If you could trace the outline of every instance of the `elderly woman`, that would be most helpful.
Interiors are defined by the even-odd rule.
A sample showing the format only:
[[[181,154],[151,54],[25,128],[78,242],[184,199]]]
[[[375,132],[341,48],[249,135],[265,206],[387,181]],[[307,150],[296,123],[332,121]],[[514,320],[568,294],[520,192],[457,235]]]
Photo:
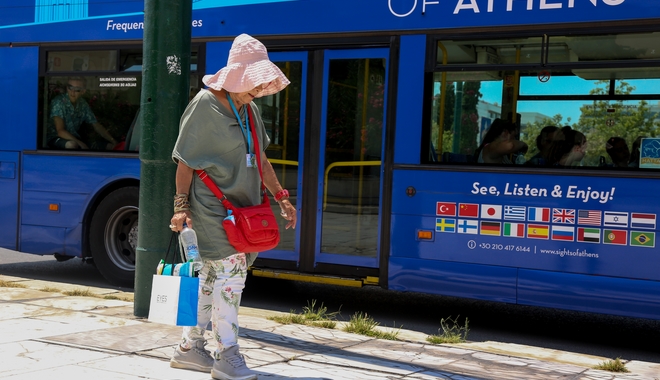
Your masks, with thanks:
[[[256,253],[237,252],[228,241],[221,223],[228,213],[208,187],[194,174],[194,170],[204,170],[236,207],[257,205],[262,202],[261,179],[255,157],[261,155],[263,182],[282,208],[282,216],[288,220],[286,228],[295,227],[297,220],[296,210],[288,200],[288,192],[282,188],[264,152],[270,142],[258,110],[252,99],[274,94],[285,88],[290,82],[276,65],[269,60],[266,48],[262,43],[248,35],[242,34],[235,39],[231,48],[227,65],[215,74],[205,76],[202,81],[209,88],[198,93],[190,102],[181,118],[179,135],[172,154],[173,160],[177,163],[174,214],[170,221],[172,230],[181,232],[184,223],[194,228],[198,236],[198,246],[204,264],[199,273],[200,286],[198,312],[198,326],[184,327],[182,340],[170,361],[171,367],[210,372],[214,379],[257,379],[255,374],[246,365],[237,343],[238,327],[238,310],[248,268],[256,257]],[[204,334],[208,321],[212,321],[213,335],[216,345],[213,357],[206,351]],[[249,111],[253,119],[260,151],[256,151],[250,128]]]

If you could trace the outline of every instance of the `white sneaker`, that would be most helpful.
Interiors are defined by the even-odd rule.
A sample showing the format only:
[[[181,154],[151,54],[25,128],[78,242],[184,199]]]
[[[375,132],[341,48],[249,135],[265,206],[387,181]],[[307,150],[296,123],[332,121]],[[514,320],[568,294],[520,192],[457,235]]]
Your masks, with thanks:
[[[239,353],[239,348],[237,344],[222,351],[220,358],[215,361],[211,372],[212,378],[220,380],[257,380],[257,374],[247,368],[243,355]]]
[[[214,360],[208,351],[206,351],[204,347],[206,343],[204,340],[196,340],[195,343],[191,349],[187,351],[182,351],[180,345],[177,346],[173,355],[170,361],[170,367],[175,368],[194,370],[209,373],[213,368]]]

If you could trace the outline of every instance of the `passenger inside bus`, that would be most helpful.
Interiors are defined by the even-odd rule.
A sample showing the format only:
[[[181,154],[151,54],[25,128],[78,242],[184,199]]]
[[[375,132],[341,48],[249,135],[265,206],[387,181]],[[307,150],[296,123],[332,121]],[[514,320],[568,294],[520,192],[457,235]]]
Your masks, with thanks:
[[[66,92],[55,97],[50,103],[47,133],[47,143],[49,147],[59,149],[80,149],[111,150],[118,143],[115,139],[97,120],[89,105],[82,97],[86,91],[86,80],[82,77],[70,77],[67,82]],[[91,125],[95,131],[105,140],[104,142],[92,141],[83,141],[80,131],[84,123]]]
[[[612,162],[611,167],[628,167],[630,159],[630,151],[626,142],[624,138],[620,137],[611,137],[606,143],[606,151],[610,158]]]
[[[545,166],[545,160],[544,156],[547,155],[548,148],[550,147],[553,140],[558,127],[550,125],[544,127],[536,138],[536,145],[538,152],[525,163],[529,165],[541,166]]]
[[[586,153],[587,145],[587,137],[582,133],[575,130],[569,126],[565,126],[555,133],[555,137],[547,151],[546,160],[546,166],[579,166]]]
[[[519,128],[515,124],[501,119],[495,119],[484,137],[482,142],[475,152],[475,158],[477,163],[499,164],[511,164],[515,163],[510,158],[511,154],[526,153],[528,145],[518,139]]]

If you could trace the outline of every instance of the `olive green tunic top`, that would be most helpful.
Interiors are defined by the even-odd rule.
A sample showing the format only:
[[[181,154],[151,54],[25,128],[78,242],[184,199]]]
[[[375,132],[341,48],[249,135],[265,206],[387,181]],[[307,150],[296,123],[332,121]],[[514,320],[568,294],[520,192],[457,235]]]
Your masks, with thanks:
[[[189,103],[181,118],[179,134],[172,155],[174,162],[180,161],[196,170],[203,169],[222,191],[231,203],[238,207],[252,206],[262,202],[261,179],[257,167],[246,167],[247,141],[232,110],[222,105],[209,90],[201,90]],[[228,241],[222,223],[227,214],[226,209],[206,185],[194,173],[189,195],[193,226],[197,234],[200,253],[203,260],[220,260],[237,253]],[[259,141],[259,150],[265,151],[270,141],[255,103],[251,103],[252,114]],[[256,257],[256,253],[247,255],[247,264],[251,265]],[[240,117],[244,121],[246,107],[243,107]]]

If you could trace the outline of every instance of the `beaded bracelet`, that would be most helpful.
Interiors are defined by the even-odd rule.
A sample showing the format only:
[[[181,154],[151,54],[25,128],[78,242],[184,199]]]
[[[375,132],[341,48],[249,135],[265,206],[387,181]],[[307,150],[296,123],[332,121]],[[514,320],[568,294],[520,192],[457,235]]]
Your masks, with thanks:
[[[182,212],[185,211],[189,211],[190,209],[189,204],[188,207],[174,207],[174,213]]]
[[[190,210],[190,204],[188,198],[188,194],[176,194],[174,197],[174,212],[177,213],[182,211],[186,211]]]

